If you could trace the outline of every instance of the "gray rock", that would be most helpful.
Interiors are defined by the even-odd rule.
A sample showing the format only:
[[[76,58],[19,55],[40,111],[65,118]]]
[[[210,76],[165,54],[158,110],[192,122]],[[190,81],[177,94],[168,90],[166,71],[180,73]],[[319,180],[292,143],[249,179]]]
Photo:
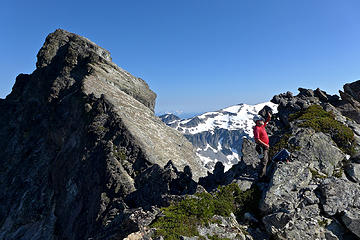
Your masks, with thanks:
[[[302,200],[302,198],[299,198],[299,194],[300,190],[306,188],[309,184],[311,180],[311,173],[307,165],[303,163],[298,161],[294,161],[286,164],[277,164],[269,185],[269,188],[260,204],[260,210],[266,213],[277,212],[282,212],[289,213],[294,212]]]
[[[342,219],[347,228],[358,237],[360,238],[360,217],[359,208],[358,211],[344,211],[344,216],[343,214]]]
[[[358,183],[359,181],[360,183],[360,164],[356,163],[350,163],[345,167],[345,171],[347,175],[350,179],[351,180]]]
[[[234,214],[232,212],[229,217],[217,216],[213,216],[214,223],[209,223],[208,226],[199,226],[198,229],[199,235],[204,237],[207,239],[208,236],[216,236],[220,238],[239,239],[243,240],[247,239],[243,231],[244,231],[243,227],[239,225]]]
[[[193,185],[192,178],[197,179],[207,173],[200,164],[193,147],[182,134],[165,125],[153,112],[156,94],[152,92],[143,80],[135,77],[112,63],[109,52],[97,46],[89,40],[63,30],[58,30],[48,36],[38,55],[37,68],[31,75],[22,74],[18,76],[12,91],[5,100],[0,100],[0,157],[3,167],[0,176],[0,239],[52,239],[56,237],[62,239],[105,239],[116,233],[117,238],[122,239],[130,233],[139,231],[139,226],[133,221],[129,221],[129,205],[138,208],[141,200],[133,201],[135,196],[142,197],[140,183],[147,179],[150,187],[157,185],[152,181],[159,180],[163,185],[158,192],[154,191],[148,200],[154,201],[174,189],[188,191],[183,188],[179,189],[179,185],[188,186]],[[170,159],[175,168],[164,169]]]
[[[348,83],[343,86],[344,90],[345,93],[353,97],[355,100],[360,101],[360,80],[350,83]]]
[[[336,235],[322,225],[320,221],[324,221],[322,217],[320,217],[320,210],[317,204],[304,206],[300,211],[291,214],[289,213],[280,212],[268,215],[263,218],[264,225],[269,233],[270,233],[278,239],[338,239]]]
[[[345,180],[332,177],[333,178],[328,178],[322,181],[320,188],[322,194],[322,198],[321,202],[325,213],[333,217],[336,214],[344,212],[346,210],[351,212],[355,211],[359,211],[360,207],[360,198],[358,198],[360,191],[360,185]]]
[[[328,176],[332,176],[333,172],[335,168],[341,161],[345,159],[345,154],[340,150],[329,136],[321,132],[316,132],[310,128],[304,129],[300,129],[293,130],[293,137],[289,139],[289,143],[290,142],[301,149],[298,150],[292,153],[292,158],[304,163],[308,163],[310,167],[312,167],[322,172]]]

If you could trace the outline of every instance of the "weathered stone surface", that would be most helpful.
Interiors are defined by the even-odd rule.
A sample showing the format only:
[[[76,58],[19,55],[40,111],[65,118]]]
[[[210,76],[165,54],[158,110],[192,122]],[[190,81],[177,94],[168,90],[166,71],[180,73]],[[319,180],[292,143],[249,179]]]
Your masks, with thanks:
[[[321,221],[325,221],[320,216],[320,210],[317,204],[313,205],[303,206],[301,209],[294,213],[290,213],[280,212],[268,215],[263,218],[263,222],[268,232],[277,237],[277,239],[339,239],[331,231],[327,229],[320,225]]]
[[[345,167],[345,171],[350,180],[354,181],[355,182],[360,182],[360,164],[354,163],[350,163]]]
[[[129,221],[129,206],[150,205],[161,204],[161,195],[174,191],[181,195],[193,187],[192,177],[196,179],[206,173],[198,162],[193,147],[181,134],[162,123],[153,113],[156,96],[142,79],[134,77],[111,62],[110,54],[87,39],[62,30],[58,30],[49,35],[38,55],[37,68],[31,75],[22,74],[18,76],[12,92],[6,99],[0,101],[0,155],[1,163],[0,186],[0,239],[7,239],[106,239],[115,234],[121,239],[131,233],[139,230],[137,223]],[[143,197],[145,191],[140,185],[146,179],[152,188],[152,181],[161,180],[162,186],[159,191],[153,191],[146,202],[135,201],[134,196]],[[165,169],[170,159],[173,165],[172,169]]]
[[[217,223],[211,223],[207,226],[202,226],[198,227],[199,235],[203,236],[207,238],[209,236],[217,236],[220,238],[239,239],[243,240],[247,239],[244,233],[243,234],[244,231],[237,221],[235,215],[231,213],[230,217],[214,216],[213,218],[214,222],[219,222]]]
[[[329,136],[321,132],[316,132],[311,129],[294,129],[292,135],[294,136],[290,138],[289,141],[300,149],[293,152],[292,158],[304,163],[308,163],[310,167],[313,167],[319,171],[323,172],[328,176],[332,176],[334,170],[337,165],[345,158],[345,154],[340,150]]]
[[[45,42],[37,56],[36,68],[45,68],[51,66],[56,61],[60,61],[60,67],[63,67],[65,71],[73,72],[69,79],[67,84],[79,80],[84,77],[79,74],[87,75],[97,79],[96,81],[105,83],[112,86],[114,89],[118,89],[135,98],[153,111],[154,110],[156,94],[150,90],[146,82],[139,78],[133,76],[113,63],[109,52],[89,40],[88,39],[61,29],[58,29],[47,37]],[[100,96],[106,88],[104,89],[97,89],[101,91],[94,91],[94,94]],[[59,85],[64,84],[63,82],[58,81],[53,83]],[[75,72],[74,69],[83,72]],[[96,84],[97,88],[102,86]]]
[[[352,83],[344,85],[344,93],[343,91],[339,91],[341,98],[341,100],[334,104],[344,116],[346,116],[354,120],[358,123],[360,123],[360,105],[359,92],[360,94],[359,87],[359,81],[357,81]]]
[[[302,189],[306,188],[309,184],[311,180],[311,173],[307,165],[303,163],[298,161],[288,163],[284,164],[277,164],[273,175],[269,184],[269,188],[265,195],[264,199],[261,201],[260,208],[263,212],[267,213],[276,212],[285,212],[287,213],[294,212],[300,203],[299,192]]]
[[[343,86],[345,94],[346,93],[352,96],[355,100],[360,101],[360,80],[350,83],[348,83]]]
[[[359,208],[358,211],[345,211],[343,217],[342,215],[342,219],[347,228],[358,237],[360,238],[360,217]]]
[[[320,187],[322,194],[322,206],[325,213],[331,216],[340,213],[344,212],[346,210],[351,212],[360,210],[360,198],[358,197],[360,193],[360,185],[345,180],[332,177],[326,179],[321,183]]]

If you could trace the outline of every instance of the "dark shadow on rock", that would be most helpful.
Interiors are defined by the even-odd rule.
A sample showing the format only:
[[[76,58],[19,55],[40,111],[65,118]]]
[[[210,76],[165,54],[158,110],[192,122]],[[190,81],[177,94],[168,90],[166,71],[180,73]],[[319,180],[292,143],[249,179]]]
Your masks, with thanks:
[[[135,178],[135,184],[136,190],[127,196],[126,201],[127,205],[131,208],[136,208],[141,207],[147,210],[151,208],[151,206],[159,206],[159,207],[168,205],[168,200],[163,196],[168,194],[175,195],[195,194],[197,183],[192,179],[192,175],[190,167],[186,166],[183,171],[178,171],[170,160],[165,167],[162,169],[159,165],[155,164],[143,172]]]

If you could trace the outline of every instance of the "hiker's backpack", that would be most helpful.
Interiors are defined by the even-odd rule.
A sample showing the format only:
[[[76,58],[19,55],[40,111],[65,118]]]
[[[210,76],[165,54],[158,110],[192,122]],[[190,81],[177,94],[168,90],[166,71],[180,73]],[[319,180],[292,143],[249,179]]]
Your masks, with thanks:
[[[282,149],[277,153],[276,153],[274,157],[273,156],[272,161],[277,162],[289,162],[291,159],[291,153],[286,149]]]

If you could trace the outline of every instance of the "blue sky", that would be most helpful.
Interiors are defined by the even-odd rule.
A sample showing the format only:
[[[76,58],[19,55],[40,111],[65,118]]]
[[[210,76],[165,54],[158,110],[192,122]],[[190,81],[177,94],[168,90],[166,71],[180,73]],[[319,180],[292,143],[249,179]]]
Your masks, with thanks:
[[[8,1],[1,2],[0,17],[1,34],[0,39],[0,97],[4,98],[10,91],[18,73],[30,73],[35,69],[36,55],[48,34],[59,27],[86,37],[110,51],[114,62],[134,75],[143,78],[158,95],[156,109],[157,113],[181,111],[187,113],[211,111],[240,103],[253,104],[268,101],[276,94],[290,90],[297,94],[297,87],[314,88],[318,87],[334,95],[346,83],[360,79],[360,1],[356,0],[197,0],[156,0],[84,1]]]

